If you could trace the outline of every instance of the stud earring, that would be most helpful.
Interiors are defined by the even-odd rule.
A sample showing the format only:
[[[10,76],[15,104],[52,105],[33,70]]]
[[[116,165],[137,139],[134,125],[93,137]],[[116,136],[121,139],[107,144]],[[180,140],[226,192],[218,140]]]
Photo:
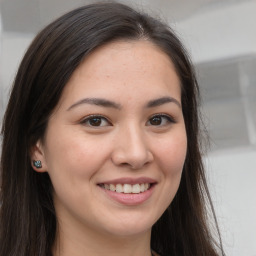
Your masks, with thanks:
[[[37,168],[42,168],[42,164],[40,160],[33,160],[33,165]]]

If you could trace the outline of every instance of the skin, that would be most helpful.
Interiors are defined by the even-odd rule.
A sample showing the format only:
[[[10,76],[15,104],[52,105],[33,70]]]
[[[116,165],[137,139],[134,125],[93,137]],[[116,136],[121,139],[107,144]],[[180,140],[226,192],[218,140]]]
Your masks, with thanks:
[[[37,172],[48,172],[54,187],[54,200],[58,222],[58,234],[54,249],[54,255],[68,256],[97,255],[131,255],[135,256],[150,255],[150,241],[151,227],[159,218],[172,201],[177,191],[180,181],[187,148],[187,140],[181,104],[181,93],[180,82],[170,58],[157,47],[149,41],[129,41],[113,42],[99,48],[89,55],[85,60],[75,71],[65,87],[59,103],[49,121],[46,133],[43,141],[38,141],[31,159],[41,160],[43,166],[40,170],[33,167]],[[147,200],[135,205],[126,205],[113,200],[98,184],[106,181],[124,177],[134,178],[145,177],[153,179],[155,183],[151,196]],[[85,102],[85,98],[102,99],[114,102],[111,106],[97,102]],[[148,105],[157,99],[166,97],[157,104]],[[94,119],[89,115],[97,115]]]

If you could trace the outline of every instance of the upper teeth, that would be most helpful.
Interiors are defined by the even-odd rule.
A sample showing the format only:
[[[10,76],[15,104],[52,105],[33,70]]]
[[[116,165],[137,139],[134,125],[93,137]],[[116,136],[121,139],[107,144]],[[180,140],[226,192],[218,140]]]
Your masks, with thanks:
[[[103,184],[103,187],[108,190],[115,191],[119,193],[140,193],[145,191],[149,189],[150,185],[149,183],[144,183],[140,184],[133,184],[135,185],[127,184]]]

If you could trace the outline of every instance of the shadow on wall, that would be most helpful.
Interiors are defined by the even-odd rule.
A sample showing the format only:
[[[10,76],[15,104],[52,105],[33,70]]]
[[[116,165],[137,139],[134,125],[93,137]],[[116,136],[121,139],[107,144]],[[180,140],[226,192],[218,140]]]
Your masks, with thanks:
[[[202,94],[203,102],[203,111],[205,118],[205,122],[211,136],[211,140],[212,151],[222,149],[226,149],[234,147],[250,147],[256,145],[256,75],[255,71],[256,63],[256,55],[226,60],[203,63],[197,65],[198,76]]]

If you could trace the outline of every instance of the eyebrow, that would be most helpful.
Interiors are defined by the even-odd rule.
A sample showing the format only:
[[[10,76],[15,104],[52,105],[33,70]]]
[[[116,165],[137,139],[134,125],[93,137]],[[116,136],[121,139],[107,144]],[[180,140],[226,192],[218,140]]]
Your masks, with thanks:
[[[120,104],[114,102],[106,99],[98,98],[84,98],[75,103],[70,106],[67,110],[68,111],[80,105],[85,104],[95,105],[99,106],[112,108],[120,110],[122,108]],[[168,103],[174,103],[179,107],[181,108],[181,105],[179,101],[172,97],[162,97],[150,101],[146,104],[146,108],[151,108],[155,107]]]
[[[80,100],[72,105],[67,109],[68,111],[75,107],[76,107],[83,104],[87,104],[101,106],[105,107],[114,108],[119,110],[121,109],[121,105],[117,103],[104,99],[100,98],[85,98],[81,100]]]
[[[168,103],[174,103],[179,107],[181,108],[181,105],[179,101],[172,97],[163,97],[149,101],[146,105],[147,108],[155,107]]]

